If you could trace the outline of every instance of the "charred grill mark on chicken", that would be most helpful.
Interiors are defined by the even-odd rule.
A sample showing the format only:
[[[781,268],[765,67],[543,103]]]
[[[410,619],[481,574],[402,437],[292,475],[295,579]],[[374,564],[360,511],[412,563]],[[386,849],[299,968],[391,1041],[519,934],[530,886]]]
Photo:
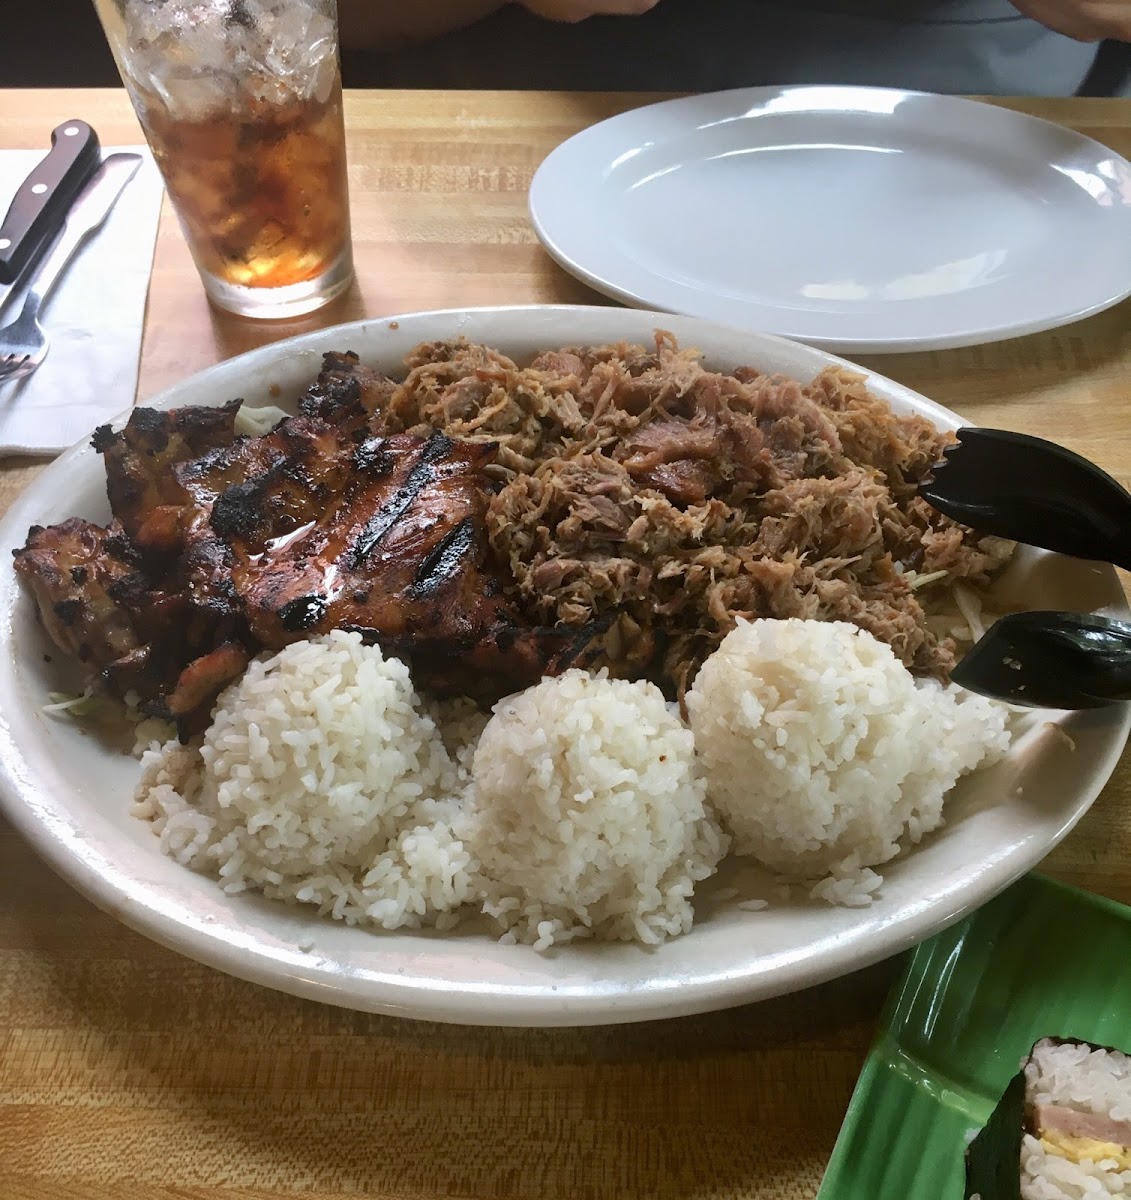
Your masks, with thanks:
[[[232,575],[255,643],[272,648],[334,628],[356,629],[412,663],[419,679],[435,690],[497,695],[537,679],[561,661],[563,647],[576,643],[576,630],[564,635],[523,625],[505,602],[502,587],[488,564],[484,517],[491,486],[484,472],[495,455],[492,444],[459,442],[437,434],[426,439],[398,434],[367,445],[367,458],[380,469],[355,473],[325,512],[261,545],[243,546],[232,538],[236,562]]]
[[[368,521],[353,545],[351,557],[354,566],[360,565],[373,551],[393,526],[412,508],[426,487],[436,481],[438,474],[438,464],[452,451],[453,442],[442,434],[436,432],[423,446],[402,484],[381,506]],[[389,471],[383,470],[379,474],[384,475]]]
[[[422,597],[436,592],[459,570],[463,562],[474,546],[476,531],[475,521],[470,515],[448,532],[425,558],[417,569],[409,589],[415,597]]]
[[[135,410],[124,430],[98,429],[92,443],[104,457],[113,521],[107,528],[76,520],[30,532],[27,546],[16,553],[16,567],[35,597],[46,629],[60,648],[96,669],[103,684],[117,695],[135,693],[144,711],[174,719],[186,738],[202,726],[219,691],[243,672],[252,654],[335,628],[355,628],[411,661],[422,684],[491,700],[576,660],[580,651],[578,630],[559,633],[525,624],[504,597],[507,588],[488,560],[485,508],[495,485],[486,472],[496,457],[495,443],[457,441],[436,430],[422,436],[375,431],[373,414],[397,385],[363,367],[354,355],[331,354],[295,416],[259,438],[236,435],[237,400],[218,409]]]

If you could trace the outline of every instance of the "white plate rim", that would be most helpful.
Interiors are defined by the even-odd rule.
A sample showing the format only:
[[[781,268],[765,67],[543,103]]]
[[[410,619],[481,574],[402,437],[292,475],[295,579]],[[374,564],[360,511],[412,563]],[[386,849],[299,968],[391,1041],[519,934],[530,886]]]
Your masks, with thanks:
[[[483,982],[453,987],[450,980],[402,980],[379,971],[341,970],[304,954],[295,943],[266,945],[237,928],[224,928],[211,916],[182,911],[165,896],[131,878],[129,862],[110,861],[90,843],[65,800],[44,791],[15,738],[4,695],[0,695],[0,807],[9,821],[51,867],[94,904],[152,940],[231,975],[300,996],[355,1009],[462,1024],[534,1027],[610,1024],[687,1015],[773,997],[835,978],[897,953],[949,925],[1015,881],[1061,841],[1086,812],[1118,761],[1131,724],[1131,706],[1121,706],[1106,753],[1070,814],[1038,848],[996,860],[978,880],[935,897],[928,896],[886,936],[861,945],[849,939],[815,963],[804,956],[769,975],[748,964],[739,969],[718,969],[695,981],[661,980],[614,994],[558,993],[543,986],[526,990]],[[640,340],[643,329],[671,328],[685,345],[717,338],[750,346],[750,361],[778,352],[819,367],[843,362],[822,352],[772,336],[751,334],[658,313],[627,314],[601,307],[533,305],[444,310],[354,322],[281,341],[220,364],[164,391],[145,403],[170,406],[186,386],[237,380],[253,365],[293,353],[345,347],[351,336],[440,324],[474,337],[492,323],[523,322],[548,345],[578,343],[560,331],[564,323],[590,321],[608,332],[622,325],[621,336]],[[18,499],[0,523],[0,544],[21,542],[43,496],[61,483],[87,450],[85,442],[64,453]],[[890,397],[900,397],[947,426],[956,419],[946,409],[870,371],[870,385]],[[13,653],[14,571],[0,575],[0,654]],[[371,947],[377,955],[382,935],[362,933]],[[239,393],[215,387],[215,400]]]
[[[547,154],[534,173],[528,194],[528,215],[542,248],[563,270],[606,297],[633,308],[671,313],[746,328],[735,316],[666,306],[662,295],[622,284],[592,265],[588,265],[564,245],[559,224],[546,219],[545,210],[550,207],[542,195],[559,186],[559,166],[584,153],[589,144],[622,124],[650,113],[719,102],[727,98],[768,99],[787,93],[828,93],[826,85],[804,84],[739,88],[663,99],[613,115],[570,136]],[[1116,285],[1089,304],[1070,306],[1041,317],[1011,320],[973,330],[943,334],[861,337],[811,334],[788,329],[751,329],[801,342],[836,355],[879,355],[963,348],[1046,332],[1107,311],[1131,296],[1131,271],[1125,284]],[[847,85],[834,90],[845,93],[881,93],[969,111],[969,119],[977,120],[977,110],[991,109],[1022,127],[1041,127],[1069,137],[1107,158],[1118,160],[1131,172],[1131,163],[1112,148],[1066,126],[1012,108],[967,97],[902,89]],[[576,196],[577,205],[583,206],[584,196]],[[572,168],[560,174],[573,175]]]

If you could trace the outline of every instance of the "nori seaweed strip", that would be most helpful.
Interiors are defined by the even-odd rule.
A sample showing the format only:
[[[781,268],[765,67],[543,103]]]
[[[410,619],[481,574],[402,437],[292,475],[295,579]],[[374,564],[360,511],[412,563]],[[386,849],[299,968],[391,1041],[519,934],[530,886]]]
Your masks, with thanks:
[[[1020,1200],[1020,1154],[1024,1123],[1024,1110],[1026,1086],[1025,1074],[1023,1069],[1009,1083],[992,1115],[966,1150],[966,1179],[965,1200],[978,1197],[982,1200]]]

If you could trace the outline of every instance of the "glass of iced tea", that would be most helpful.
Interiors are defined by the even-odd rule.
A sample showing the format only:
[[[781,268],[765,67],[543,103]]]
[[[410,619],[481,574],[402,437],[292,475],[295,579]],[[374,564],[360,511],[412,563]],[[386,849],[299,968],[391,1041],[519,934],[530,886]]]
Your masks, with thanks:
[[[94,0],[120,71],[157,162],[208,296],[221,308],[252,317],[288,317],[315,310],[342,293],[353,273],[335,0]]]

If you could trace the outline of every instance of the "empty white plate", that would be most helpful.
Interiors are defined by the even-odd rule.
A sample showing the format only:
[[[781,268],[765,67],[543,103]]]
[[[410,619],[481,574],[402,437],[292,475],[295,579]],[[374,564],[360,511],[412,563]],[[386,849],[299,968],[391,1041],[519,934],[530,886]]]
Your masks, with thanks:
[[[537,234],[558,263],[596,289],[624,303],[696,316],[797,339],[834,352],[866,353],[937,349],[982,343],[1053,328],[1104,309],[1131,294],[1131,164],[1105,146],[1059,126],[992,105],[952,97],[885,89],[810,86],[745,89],[667,101],[615,116],[567,140],[544,161],[531,184],[530,211]]]

